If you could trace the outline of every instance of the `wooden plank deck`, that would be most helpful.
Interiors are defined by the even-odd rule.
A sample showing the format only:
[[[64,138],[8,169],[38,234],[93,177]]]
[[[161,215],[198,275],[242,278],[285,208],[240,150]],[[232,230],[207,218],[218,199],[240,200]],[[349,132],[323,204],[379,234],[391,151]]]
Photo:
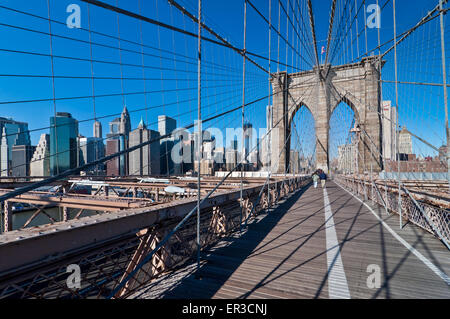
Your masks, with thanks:
[[[131,297],[136,298],[187,298],[191,299],[216,298],[343,298],[347,291],[350,298],[450,298],[448,278],[445,274],[450,274],[450,253],[441,242],[428,233],[408,223],[401,231],[397,215],[386,216],[384,209],[372,204],[373,212],[351,195],[332,182],[328,182],[326,188],[332,219],[325,219],[324,191],[320,187],[316,189],[312,187],[294,194],[268,214],[260,215],[255,223],[251,224],[245,233],[223,240],[204,256],[199,277],[195,276],[195,264],[189,265],[152,282]],[[367,284],[369,264],[378,266],[381,272],[381,288],[369,288]],[[396,238],[392,230],[410,245],[409,249]],[[376,217],[374,213],[384,220],[385,226]],[[333,244],[333,233],[339,243]],[[419,259],[416,252],[425,258]],[[433,264],[427,267],[426,262]]]

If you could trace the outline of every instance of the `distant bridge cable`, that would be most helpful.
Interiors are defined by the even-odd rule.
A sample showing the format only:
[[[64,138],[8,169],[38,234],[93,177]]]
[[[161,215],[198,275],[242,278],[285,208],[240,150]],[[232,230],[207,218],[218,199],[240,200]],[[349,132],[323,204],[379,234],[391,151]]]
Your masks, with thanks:
[[[296,33],[298,38],[301,39],[301,37],[300,35],[295,28],[293,23],[289,16],[289,15],[286,9],[282,3],[281,0],[278,0],[280,5],[280,7],[283,11],[287,18],[286,28],[288,28],[288,23],[290,24]],[[291,46],[290,47],[298,56],[302,57],[300,53],[294,48],[293,47],[290,42],[282,37],[285,41],[287,45]],[[288,0],[288,4],[290,5],[290,1]],[[312,66],[308,61],[307,63],[311,66]],[[289,7],[292,9],[292,6]],[[306,47],[304,43],[305,49]],[[286,36],[287,38],[287,33]],[[303,41],[302,42],[303,44]],[[308,52],[309,54],[309,51]]]
[[[440,16],[440,11],[441,13],[440,7],[441,3],[440,3],[436,6],[430,11],[414,26],[405,32],[403,36],[402,35],[400,39],[396,39],[393,46],[392,46],[383,53],[381,57],[382,58],[395,48],[397,44],[398,45],[402,42],[408,37],[418,28],[425,23],[429,21],[433,18],[434,13],[438,12],[438,13],[434,18]],[[442,5],[447,3],[449,1],[447,0],[442,0]],[[442,12],[445,12],[449,9],[446,10]]]
[[[330,60],[333,61],[339,49],[342,48],[343,43],[344,39],[346,39],[348,35],[349,29],[350,31],[352,27],[357,18],[357,16],[362,6],[362,4],[357,11],[349,24],[350,12],[345,12],[345,13],[341,15],[341,18],[338,25],[335,38],[332,44],[331,51],[332,51]],[[344,10],[347,8],[348,2],[347,0],[345,4]],[[346,16],[345,25],[342,25],[343,21]],[[343,33],[346,29],[346,33],[344,35]],[[354,9],[354,5],[350,8]],[[346,27],[349,26],[348,28]]]
[[[307,32],[305,32],[306,27],[303,18],[302,12],[302,8],[301,8],[298,0],[294,1],[294,5],[297,4],[298,10],[299,15],[301,19],[302,25],[300,25],[300,22],[297,15],[296,10],[294,10],[290,1],[288,3],[290,7],[294,17],[296,21],[297,26],[300,30],[301,34],[301,36],[296,32],[298,36],[298,43],[302,44],[309,57],[313,60],[313,56],[310,45],[305,44],[305,38],[306,40],[310,39]],[[300,56],[301,54],[301,47],[300,49]],[[310,63],[307,64],[311,65]]]
[[[337,0],[333,0],[331,7],[330,20],[329,28],[328,32],[327,41],[326,56],[325,61],[325,65],[327,65],[328,58],[329,54],[330,43],[332,34],[334,20],[336,5]]]
[[[221,43],[227,47],[228,47],[235,51],[257,67],[266,73],[270,75],[271,75],[270,72],[263,67],[259,64],[247,56],[247,52],[243,52],[243,50],[238,48],[234,46],[204,23],[205,22],[201,22],[201,25],[203,29],[204,29],[217,38]],[[179,10],[184,14],[190,18],[194,23],[198,23],[198,18],[196,17],[179,4],[174,0],[168,0],[169,3]],[[93,1],[91,0],[81,0],[84,1]]]
[[[315,30],[314,19],[313,13],[312,4],[311,0],[308,0],[308,9],[310,21],[311,31],[312,36],[313,40],[314,49],[315,55],[316,65],[319,72],[319,62],[317,46],[316,34]]]
[[[432,21],[440,16],[440,15],[441,14],[437,13],[425,19],[424,17],[417,25],[416,25],[400,34],[399,34],[397,38],[404,37],[406,37],[402,40],[400,39],[396,41],[399,43],[407,38],[407,36],[411,35],[413,31],[419,27],[424,25],[427,23]],[[376,51],[392,42],[394,42],[394,38],[391,39],[372,49],[355,58],[351,63],[353,63],[366,56],[369,56],[369,53]],[[446,14],[450,9],[443,9],[443,13]],[[386,52],[381,55],[381,58],[383,58],[388,52]],[[393,46],[388,49],[388,51],[392,51],[393,47]]]
[[[47,0],[48,25],[49,32],[50,60],[51,63],[52,95],[54,119],[55,125],[57,121],[56,98],[55,80],[54,75],[54,65],[53,48],[53,44],[52,31],[50,17],[51,17],[50,10],[50,5],[49,0]],[[58,134],[56,129],[54,129],[55,140],[54,144],[56,152],[57,154],[58,152]],[[55,159],[56,169],[59,174],[59,160],[58,155]]]
[[[247,2],[263,20],[276,32],[279,37],[285,41],[288,46],[295,50],[296,54],[305,62],[309,65],[311,65],[308,60],[307,62],[304,57],[292,47],[292,44],[282,35],[281,34],[268,20],[252,2],[251,0],[247,0]],[[301,42],[305,47],[306,48],[307,47],[302,40]],[[287,66],[287,61],[285,61],[285,66]],[[300,69],[301,71],[301,67],[296,69]],[[278,59],[279,61],[279,56]]]

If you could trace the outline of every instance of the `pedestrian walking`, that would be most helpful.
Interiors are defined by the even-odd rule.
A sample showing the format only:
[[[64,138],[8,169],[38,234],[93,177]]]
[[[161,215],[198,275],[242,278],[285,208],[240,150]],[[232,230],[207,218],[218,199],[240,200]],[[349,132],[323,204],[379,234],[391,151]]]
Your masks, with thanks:
[[[319,178],[319,174],[317,172],[317,171],[313,173],[312,178],[314,186],[314,188],[317,188]]]
[[[326,180],[327,180],[327,176],[322,170],[319,174],[319,180],[320,178],[322,188],[326,187],[325,186]]]

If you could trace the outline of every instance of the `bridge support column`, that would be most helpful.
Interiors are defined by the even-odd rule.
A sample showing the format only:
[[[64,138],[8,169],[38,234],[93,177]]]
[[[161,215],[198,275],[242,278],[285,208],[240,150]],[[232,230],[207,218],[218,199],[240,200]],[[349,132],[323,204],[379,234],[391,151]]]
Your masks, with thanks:
[[[286,72],[280,72],[277,78],[272,80],[273,96],[272,121],[273,127],[271,134],[271,171],[274,173],[285,173],[287,169],[288,158],[286,149],[289,149],[289,144],[286,140],[288,137],[288,111],[287,86],[288,77]]]
[[[313,100],[316,99],[316,106],[315,111],[313,114],[315,119],[316,139],[316,168],[321,169],[328,173],[329,163],[328,149],[329,147],[329,116],[330,118],[329,109],[330,109],[329,104],[330,97],[328,84],[325,82],[328,80],[322,81],[318,79],[318,86],[317,93],[313,92],[313,94],[316,94],[316,97],[312,97]]]

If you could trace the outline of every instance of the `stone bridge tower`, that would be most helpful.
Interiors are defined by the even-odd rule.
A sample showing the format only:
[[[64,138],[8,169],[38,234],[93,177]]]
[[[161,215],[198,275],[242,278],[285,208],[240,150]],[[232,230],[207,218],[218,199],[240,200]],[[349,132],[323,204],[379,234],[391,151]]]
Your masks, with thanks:
[[[273,172],[284,173],[288,167],[290,150],[290,141],[291,121],[298,110],[303,106],[308,108],[314,117],[316,134],[316,167],[328,172],[329,168],[329,123],[331,115],[340,102],[344,102],[351,107],[355,114],[355,121],[359,128],[358,157],[358,169],[360,173],[371,169],[375,172],[382,170],[382,157],[381,106],[380,71],[384,63],[376,56],[363,58],[361,62],[338,66],[322,65],[318,71],[317,66],[312,70],[298,73],[288,74],[284,72],[277,73],[272,80],[273,102],[272,118],[274,130],[272,136],[272,150],[271,160]]]

